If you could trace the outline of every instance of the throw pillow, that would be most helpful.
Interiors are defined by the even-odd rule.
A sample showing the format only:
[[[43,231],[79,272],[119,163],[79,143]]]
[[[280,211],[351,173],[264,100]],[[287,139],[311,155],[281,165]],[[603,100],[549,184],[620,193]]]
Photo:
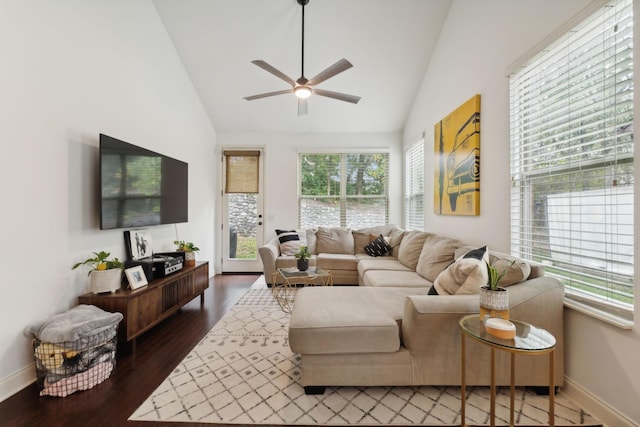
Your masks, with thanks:
[[[486,245],[484,247],[470,251],[462,257],[457,259],[441,272],[436,279],[434,283],[435,289],[439,295],[451,295],[474,294],[479,293],[480,287],[486,285],[488,281],[488,273],[487,269],[488,255]]]
[[[383,235],[379,235],[367,245],[366,245],[364,249],[367,254],[374,257],[382,256],[387,254],[392,248],[387,242]]]
[[[527,262],[512,256],[504,255],[496,255],[490,254],[490,263],[497,271],[500,275],[505,269],[507,271],[499,283],[499,286],[504,287],[522,282],[528,278],[531,272],[531,267]]]
[[[279,244],[281,255],[289,256],[293,255],[299,251],[301,244],[300,238],[298,233],[294,230],[280,230],[276,229],[276,233],[278,236]]]
[[[360,253],[365,254],[364,247],[372,241],[371,235],[374,234],[374,238],[381,234],[384,234],[384,226],[378,226],[376,227],[372,227],[355,230],[352,231],[354,242],[354,248],[356,254]]]

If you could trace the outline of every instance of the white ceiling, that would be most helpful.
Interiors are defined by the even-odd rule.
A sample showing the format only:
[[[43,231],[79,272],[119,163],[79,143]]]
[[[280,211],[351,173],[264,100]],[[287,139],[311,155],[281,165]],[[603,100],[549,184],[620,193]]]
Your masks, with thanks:
[[[250,63],[255,59],[262,59],[295,80],[300,76],[302,7],[294,0],[154,0],[154,4],[206,110],[217,131],[303,132],[394,132],[402,130],[416,93],[422,81],[438,36],[452,0],[310,0],[305,9],[305,77],[311,78],[343,57],[355,66],[319,84],[317,88],[362,96],[357,105],[314,95],[308,100],[309,115],[297,117],[297,100],[292,93],[250,101],[242,99],[246,96],[291,88],[285,82]]]

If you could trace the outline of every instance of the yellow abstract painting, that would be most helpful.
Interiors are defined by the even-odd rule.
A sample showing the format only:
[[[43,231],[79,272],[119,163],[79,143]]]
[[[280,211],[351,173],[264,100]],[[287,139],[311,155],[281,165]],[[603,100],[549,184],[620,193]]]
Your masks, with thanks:
[[[435,175],[434,184],[434,213],[444,215],[480,215],[480,95],[475,95],[435,125],[434,140]]]

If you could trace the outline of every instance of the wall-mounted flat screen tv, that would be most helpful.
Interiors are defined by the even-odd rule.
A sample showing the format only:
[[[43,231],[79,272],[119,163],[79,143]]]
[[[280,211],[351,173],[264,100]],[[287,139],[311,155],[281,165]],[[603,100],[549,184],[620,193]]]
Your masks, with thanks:
[[[101,193],[100,204],[100,229],[132,228],[155,225],[188,222],[188,164],[183,162],[100,133],[100,189]]]

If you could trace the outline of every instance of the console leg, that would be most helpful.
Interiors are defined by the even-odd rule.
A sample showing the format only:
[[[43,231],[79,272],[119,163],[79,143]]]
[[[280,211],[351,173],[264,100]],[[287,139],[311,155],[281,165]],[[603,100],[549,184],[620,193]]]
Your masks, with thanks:
[[[325,386],[305,386],[304,389],[306,395],[320,395],[324,394],[325,390]]]

